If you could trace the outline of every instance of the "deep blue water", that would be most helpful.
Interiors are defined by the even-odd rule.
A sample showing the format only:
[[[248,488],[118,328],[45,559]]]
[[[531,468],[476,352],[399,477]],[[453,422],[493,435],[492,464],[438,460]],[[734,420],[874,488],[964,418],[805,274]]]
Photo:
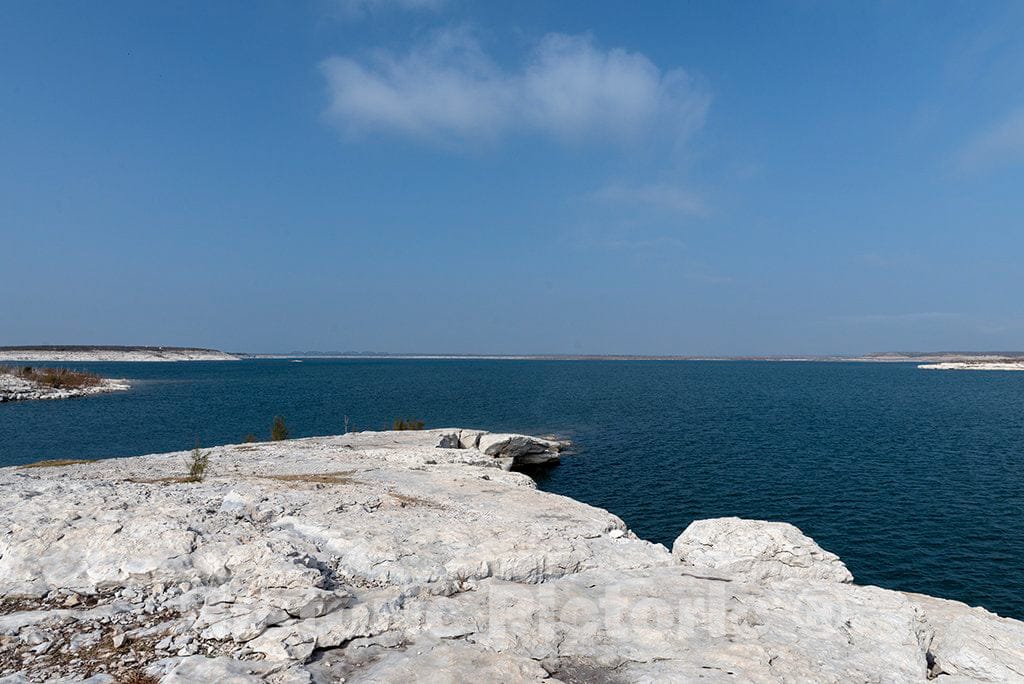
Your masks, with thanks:
[[[346,414],[354,429],[380,429],[394,417],[421,417],[429,427],[460,426],[566,435],[577,442],[580,453],[537,475],[540,487],[607,508],[621,517],[641,536],[668,545],[692,519],[727,515],[789,521],[843,558],[859,582],[953,598],[1023,619],[1024,611],[1024,373],[921,371],[910,364],[715,362],[308,360],[300,364],[277,360],[218,363],[75,364],[110,376],[132,378],[132,391],[72,401],[26,402],[0,405],[0,466],[48,458],[121,456],[191,448],[198,437],[204,445],[239,442],[250,431],[266,439],[273,415],[283,415],[294,437],[342,432]]]

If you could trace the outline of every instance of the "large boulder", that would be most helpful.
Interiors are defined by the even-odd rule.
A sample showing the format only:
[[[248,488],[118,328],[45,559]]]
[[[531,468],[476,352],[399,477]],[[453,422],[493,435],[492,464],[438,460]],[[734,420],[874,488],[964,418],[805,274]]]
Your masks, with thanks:
[[[474,449],[478,447],[479,441],[484,432],[480,430],[461,430],[459,433],[459,446],[463,449]]]
[[[813,540],[791,524],[726,517],[693,521],[674,542],[672,554],[678,561],[700,573],[754,580],[794,578],[824,580],[848,583],[853,581],[853,576],[837,556],[823,549]]]
[[[515,465],[534,465],[551,461],[558,460],[563,443],[525,435],[517,434],[487,433],[479,437],[477,447],[483,454],[497,458],[512,458]]]

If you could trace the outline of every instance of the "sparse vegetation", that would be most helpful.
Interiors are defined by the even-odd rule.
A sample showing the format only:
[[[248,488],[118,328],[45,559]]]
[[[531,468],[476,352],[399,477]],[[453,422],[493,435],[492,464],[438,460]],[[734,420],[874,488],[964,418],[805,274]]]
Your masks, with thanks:
[[[247,443],[253,443],[257,442],[257,439],[255,435],[256,434],[250,433],[246,435],[244,442]]]
[[[16,367],[6,366],[0,366],[0,374],[8,374],[55,389],[76,389],[96,386],[102,383],[102,378],[97,374],[63,368],[46,367],[42,368],[35,368],[31,366]]]
[[[280,441],[287,440],[289,436],[289,432],[286,426],[284,419],[280,416],[276,416],[273,421],[271,433],[271,441]]]
[[[396,431],[413,430],[421,430],[425,428],[425,423],[423,420],[413,419],[399,419],[397,418],[393,420],[393,425],[392,429]]]
[[[391,491],[387,494],[398,503],[399,507],[403,508],[410,507],[422,507],[438,509],[444,508],[441,504],[421,497]]]
[[[55,467],[60,467],[81,464],[92,463],[88,460],[74,459],[54,459],[52,460],[43,460],[36,462],[25,464],[18,467],[21,468],[32,468]]]
[[[259,477],[289,483],[330,484],[354,484],[359,482],[351,477],[354,471],[339,471],[336,472],[263,475]]]
[[[204,452],[201,448],[198,441],[190,456],[187,460],[188,474],[185,481],[198,482],[204,480],[209,463],[209,451]]]

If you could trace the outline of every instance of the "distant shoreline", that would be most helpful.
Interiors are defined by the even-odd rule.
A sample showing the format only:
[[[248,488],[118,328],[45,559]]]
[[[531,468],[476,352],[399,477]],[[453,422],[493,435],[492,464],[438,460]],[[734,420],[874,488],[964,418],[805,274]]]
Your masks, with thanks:
[[[162,362],[185,361],[226,361],[272,359],[328,360],[333,359],[366,360],[380,359],[415,360],[507,360],[514,361],[537,360],[562,361],[728,361],[918,363],[929,367],[952,368],[951,363],[972,369],[1013,370],[1024,366],[1024,352],[887,352],[858,355],[678,355],[580,354],[441,354],[350,352],[309,352],[273,353],[229,352],[208,348],[136,346],[39,345],[35,346],[0,346],[0,362]]]
[[[301,359],[306,360],[353,359],[466,360],[540,360],[563,361],[758,361],[781,362],[847,362],[882,363],[1024,363],[1024,352],[985,352],[883,353],[854,356],[830,355],[770,355],[766,356],[664,355],[607,355],[531,354],[515,355],[489,354],[448,354],[328,353],[303,352],[287,354],[269,353],[249,353],[235,352],[238,357],[244,359]]]
[[[81,345],[63,346],[42,345],[38,346],[12,346],[0,347],[0,362],[163,362],[186,361],[232,361],[239,360],[238,356],[213,349],[178,347],[87,346]]]
[[[918,368],[928,370],[961,370],[984,371],[1024,371],[1024,359],[1020,360],[982,361],[967,361],[932,363],[919,365]]]

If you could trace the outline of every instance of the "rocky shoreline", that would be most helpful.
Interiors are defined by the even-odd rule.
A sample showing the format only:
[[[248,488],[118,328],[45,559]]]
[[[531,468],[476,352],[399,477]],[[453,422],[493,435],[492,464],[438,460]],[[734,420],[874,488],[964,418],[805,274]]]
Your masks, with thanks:
[[[187,361],[233,361],[240,360],[239,356],[212,349],[165,347],[100,347],[78,346],[48,347],[0,347],[0,362],[29,362],[38,363],[61,362],[164,362]]]
[[[528,475],[507,469],[557,459],[563,443],[517,435],[496,435],[467,429],[368,433],[213,448],[205,480],[186,479],[186,452],[47,467],[0,468],[0,681],[269,682],[554,681],[1003,681],[1024,679],[1024,623],[951,601],[857,585],[841,560],[789,525],[731,518],[694,522],[670,550],[637,538],[612,513],[538,490]]]
[[[75,398],[130,389],[130,385],[125,379],[100,379],[96,385],[90,386],[67,388],[54,388],[16,375],[0,372],[0,403],[29,400],[46,400]]]
[[[958,362],[945,362],[925,364],[921,364],[917,366],[920,369],[933,370],[968,370],[991,371],[1024,371],[1024,361],[1018,361],[1009,360],[1005,361],[980,361]]]

